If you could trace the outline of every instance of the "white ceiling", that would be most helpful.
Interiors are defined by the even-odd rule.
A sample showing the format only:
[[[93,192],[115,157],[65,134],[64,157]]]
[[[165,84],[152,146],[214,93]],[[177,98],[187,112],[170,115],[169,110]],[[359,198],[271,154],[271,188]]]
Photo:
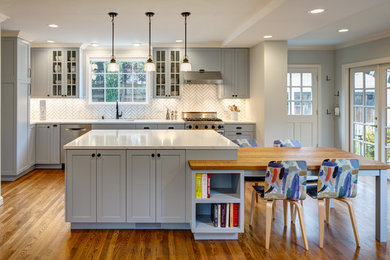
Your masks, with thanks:
[[[192,13],[188,20],[188,41],[194,45],[203,45],[231,47],[247,47],[252,46],[264,40],[263,35],[273,35],[272,40],[288,40],[290,45],[333,45],[357,39],[381,31],[390,30],[390,24],[387,19],[390,15],[390,0],[232,0],[119,0],[113,1],[81,0],[0,0],[0,12],[10,18],[2,23],[2,30],[20,30],[31,36],[32,42],[45,42],[50,39],[58,43],[68,43],[89,44],[93,42],[97,42],[102,45],[109,45],[111,29],[108,11],[115,11],[120,14],[116,19],[116,44],[124,46],[134,43],[141,43],[146,44],[148,20],[144,13],[148,11],[153,11],[157,14],[153,18],[153,43],[174,43],[176,39],[184,39],[184,20],[180,14],[184,10]],[[326,8],[325,13],[317,15],[310,15],[307,11],[315,8]],[[339,27],[350,27],[350,32],[343,34],[336,32]],[[51,29],[47,25],[52,23],[59,24],[59,28]]]

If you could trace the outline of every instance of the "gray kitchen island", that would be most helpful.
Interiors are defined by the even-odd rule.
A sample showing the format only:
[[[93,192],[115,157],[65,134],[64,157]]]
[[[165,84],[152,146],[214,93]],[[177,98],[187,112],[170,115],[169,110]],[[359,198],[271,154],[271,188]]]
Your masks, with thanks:
[[[238,233],[243,231],[243,221],[235,228],[214,228],[210,220],[211,216],[210,209],[213,203],[229,202],[241,203],[239,218],[243,220],[243,173],[239,171],[218,173],[212,173],[211,186],[212,198],[200,199],[195,197],[195,174],[188,165],[188,160],[237,160],[238,151],[239,147],[228,139],[212,130],[196,130],[192,131],[180,130],[173,131],[163,130],[92,130],[64,146],[66,153],[66,178],[65,185],[66,221],[71,223],[71,229],[191,229],[196,239],[236,239]]]

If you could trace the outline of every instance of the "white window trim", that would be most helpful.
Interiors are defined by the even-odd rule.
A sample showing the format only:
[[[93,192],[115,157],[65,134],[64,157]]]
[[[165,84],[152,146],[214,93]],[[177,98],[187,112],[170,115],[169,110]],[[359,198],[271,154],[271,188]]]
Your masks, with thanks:
[[[114,103],[102,102],[92,102],[91,98],[91,88],[92,90],[91,81],[92,83],[91,74],[92,76],[91,69],[91,60],[104,60],[109,61],[111,58],[111,56],[104,55],[86,55],[85,73],[86,77],[85,81],[86,91],[86,98],[89,105],[99,105],[97,106],[106,105],[111,105]],[[150,72],[146,72],[146,98],[145,102],[119,102],[120,104],[127,105],[149,105],[151,101],[150,95],[152,88],[151,89],[152,81],[152,76]],[[147,57],[141,57],[121,56],[116,56],[116,61],[130,61],[128,60],[137,61],[146,61]]]

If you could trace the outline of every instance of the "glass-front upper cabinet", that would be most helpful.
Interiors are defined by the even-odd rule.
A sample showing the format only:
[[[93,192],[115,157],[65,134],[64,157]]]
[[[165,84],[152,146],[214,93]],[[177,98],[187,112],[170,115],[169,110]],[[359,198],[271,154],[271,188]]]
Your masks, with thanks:
[[[51,79],[48,81],[51,82],[51,97],[76,97],[78,96],[79,62],[79,51],[76,49],[71,50],[63,49],[58,50],[51,50]]]
[[[180,73],[181,51],[179,50],[157,49],[154,51],[154,55],[156,64],[156,70],[154,83],[154,97],[180,97],[181,93],[180,88],[182,81]]]

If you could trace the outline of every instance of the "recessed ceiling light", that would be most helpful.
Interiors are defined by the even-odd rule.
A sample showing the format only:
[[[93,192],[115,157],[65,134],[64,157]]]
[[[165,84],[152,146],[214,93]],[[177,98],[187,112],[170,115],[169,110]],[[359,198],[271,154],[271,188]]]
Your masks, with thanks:
[[[176,40],[177,43],[179,43],[183,42],[183,40]]]
[[[346,28],[342,29],[340,29],[337,31],[342,33],[343,32],[347,32],[350,30]]]
[[[60,27],[56,24],[49,24],[48,26],[51,28],[57,28]]]
[[[54,41],[52,40],[47,40],[48,43],[54,43]]]
[[[91,46],[94,47],[98,47],[100,45],[97,43],[92,43]]]
[[[311,14],[317,14],[322,13],[326,10],[324,9],[318,8],[320,9],[314,9],[307,12]]]
[[[134,43],[133,46],[138,47],[141,45],[138,43]]]
[[[267,39],[272,38],[272,35],[265,35],[264,38]]]

